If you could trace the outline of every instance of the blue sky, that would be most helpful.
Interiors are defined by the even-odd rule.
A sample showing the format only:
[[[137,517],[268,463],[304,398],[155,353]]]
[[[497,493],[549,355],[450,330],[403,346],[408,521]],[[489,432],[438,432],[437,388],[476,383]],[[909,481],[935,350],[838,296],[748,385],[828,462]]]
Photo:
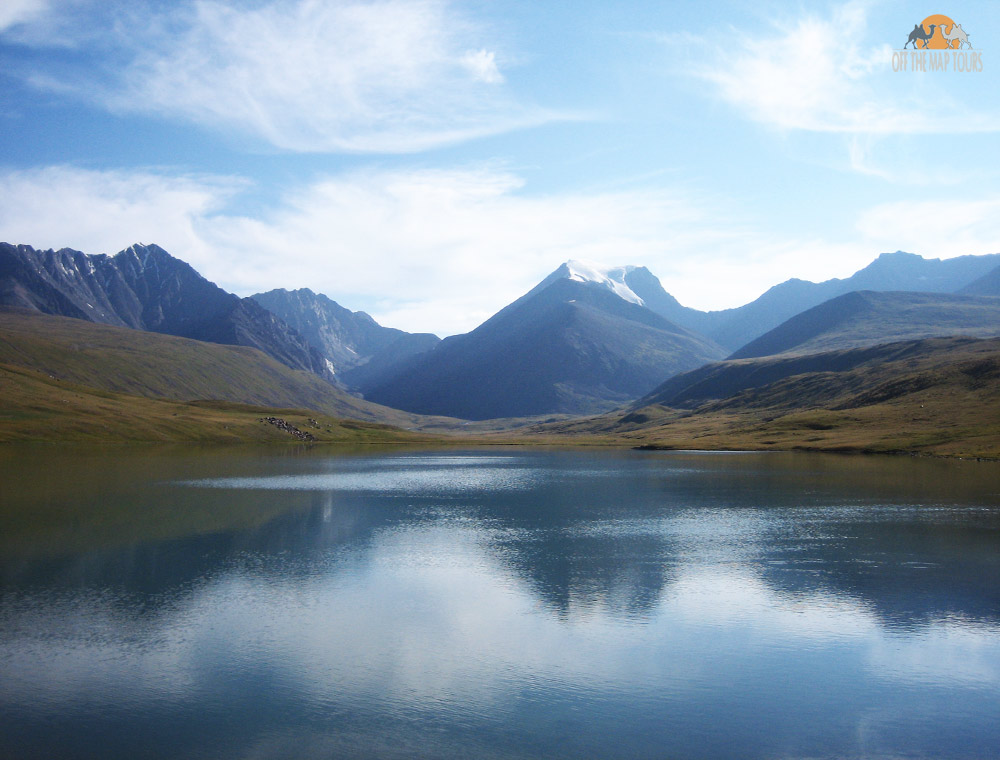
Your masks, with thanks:
[[[310,287],[392,326],[444,335],[469,330],[570,258],[648,266],[683,304],[705,309],[741,305],[782,279],[846,277],[884,251],[909,250],[931,258],[1000,252],[1000,4],[976,1],[929,8],[906,2],[781,3],[523,2],[228,0],[159,3],[76,0],[4,0],[0,13],[0,241],[111,254],[135,242],[158,243],[222,286],[243,295],[276,287]],[[949,15],[968,34],[982,71],[893,71],[892,58],[916,23],[935,12]]]

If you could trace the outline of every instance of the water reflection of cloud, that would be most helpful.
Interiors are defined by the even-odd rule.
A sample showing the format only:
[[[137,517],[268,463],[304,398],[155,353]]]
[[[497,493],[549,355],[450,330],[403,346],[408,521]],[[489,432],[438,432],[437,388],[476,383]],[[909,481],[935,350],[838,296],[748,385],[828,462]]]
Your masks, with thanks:
[[[796,639],[809,646],[847,640],[858,641],[880,636],[879,620],[867,604],[848,596],[818,590],[812,593],[792,596],[778,593],[749,568],[734,563],[728,566],[688,567],[672,586],[662,614],[674,619],[682,619],[694,625],[739,629],[746,637],[759,636],[765,640],[780,637]]]
[[[497,491],[525,490],[531,488],[543,475],[542,471],[534,468],[494,467],[483,466],[457,468],[448,466],[416,469],[382,469],[363,472],[335,472],[255,477],[241,477],[210,479],[183,482],[178,485],[204,488],[262,490],[369,492],[384,494],[405,494],[417,497],[430,494],[479,492],[484,490]]]
[[[918,636],[883,636],[869,649],[869,665],[880,678],[916,686],[940,684],[946,679],[953,683],[962,683],[994,690],[1000,685],[1000,647],[995,643],[1000,634],[1000,626],[983,624],[973,620],[949,619],[927,629]]]
[[[408,454],[404,455],[379,457],[377,463],[378,468],[389,467],[440,467],[477,468],[493,466],[515,466],[532,460],[528,457],[513,455],[472,455],[465,453],[450,455],[418,455]],[[359,468],[372,467],[372,459],[361,459],[354,465]],[[343,467],[345,463],[340,461],[336,464]]]
[[[105,698],[110,689],[134,705],[184,699],[187,693],[218,690],[220,683],[266,667],[269,679],[307,703],[383,703],[395,710],[472,710],[472,720],[508,710],[530,690],[543,685],[565,699],[622,697],[630,693],[676,701],[711,688],[719,676],[766,671],[776,665],[806,672],[835,648],[840,667],[891,680],[914,679],[949,686],[960,680],[996,687],[1000,682],[998,628],[943,621],[917,635],[901,636],[883,628],[868,606],[848,597],[819,593],[788,599],[739,566],[682,566],[646,626],[626,626],[613,609],[589,606],[587,614],[560,618],[537,606],[533,592],[483,550],[474,533],[423,527],[380,532],[371,555],[350,567],[302,578],[235,567],[163,607],[155,617],[132,614],[115,599],[66,597],[5,606],[3,629],[6,677],[0,691],[8,704],[45,694],[44,702],[57,711],[60,704]]]

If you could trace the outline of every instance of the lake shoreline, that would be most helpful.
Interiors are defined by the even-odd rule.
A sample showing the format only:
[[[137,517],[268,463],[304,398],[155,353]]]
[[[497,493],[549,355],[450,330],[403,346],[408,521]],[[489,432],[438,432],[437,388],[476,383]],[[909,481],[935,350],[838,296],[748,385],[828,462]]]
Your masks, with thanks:
[[[81,440],[42,439],[0,440],[0,452],[37,448],[67,450],[97,446],[103,450],[140,447],[144,449],[169,448],[188,452],[202,448],[220,451],[259,448],[270,451],[279,450],[321,450],[368,451],[395,449],[406,451],[443,449],[518,448],[557,450],[598,450],[652,452],[738,454],[783,453],[803,453],[865,458],[875,457],[965,461],[988,463],[1000,463],[1000,456],[897,449],[882,450],[864,447],[819,447],[799,445],[784,447],[694,447],[661,443],[636,443],[630,440],[571,440],[516,438],[500,440],[488,436],[460,435],[402,440],[326,440],[312,441],[290,440],[186,440],[182,439],[136,440],[125,439]]]

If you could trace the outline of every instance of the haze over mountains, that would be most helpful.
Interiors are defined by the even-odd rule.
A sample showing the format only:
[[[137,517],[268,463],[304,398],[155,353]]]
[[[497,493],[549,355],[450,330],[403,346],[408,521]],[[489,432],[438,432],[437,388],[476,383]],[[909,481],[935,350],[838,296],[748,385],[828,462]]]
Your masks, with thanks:
[[[307,288],[274,290],[244,299],[226,292],[156,245],[137,244],[113,256],[90,256],[74,250],[44,251],[0,243],[0,306],[21,310],[256,349],[293,370],[303,370],[369,400],[411,413],[442,415],[473,420],[558,414],[580,415],[604,412],[650,394],[656,387],[724,358],[823,355],[836,365],[832,352],[917,338],[961,335],[985,337],[1000,335],[1000,255],[967,256],[941,261],[904,253],[885,254],[849,278],[813,283],[794,279],[776,286],[748,305],[723,311],[703,312],[681,305],[646,267],[603,267],[574,261],[566,262],[526,293],[471,332],[444,339],[382,326],[367,314],[350,310]],[[343,408],[349,416],[377,419],[376,407],[357,407],[341,396],[324,401],[324,409]],[[142,341],[134,341],[127,352],[113,352],[119,372],[144,377],[138,368],[129,369],[125,356],[141,362]],[[213,398],[240,400],[238,390],[190,382],[185,387]],[[19,350],[25,355],[31,339],[22,337]],[[73,324],[60,324],[61,333],[73,333]],[[774,369],[756,368],[766,376]]]

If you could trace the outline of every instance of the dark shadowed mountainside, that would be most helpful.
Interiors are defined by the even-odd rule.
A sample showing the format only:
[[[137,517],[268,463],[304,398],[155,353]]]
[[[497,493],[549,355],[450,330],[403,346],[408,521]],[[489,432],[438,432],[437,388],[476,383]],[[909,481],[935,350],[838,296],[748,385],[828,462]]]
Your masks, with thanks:
[[[674,324],[640,304],[625,299],[613,286],[634,300],[635,296],[622,289],[620,281],[582,281],[559,275],[564,268],[468,334],[446,338],[437,348],[410,361],[397,379],[371,390],[366,397],[379,403],[415,412],[479,419],[558,413],[585,413],[606,410],[648,391],[664,378],[722,356],[723,350],[708,340]]]

